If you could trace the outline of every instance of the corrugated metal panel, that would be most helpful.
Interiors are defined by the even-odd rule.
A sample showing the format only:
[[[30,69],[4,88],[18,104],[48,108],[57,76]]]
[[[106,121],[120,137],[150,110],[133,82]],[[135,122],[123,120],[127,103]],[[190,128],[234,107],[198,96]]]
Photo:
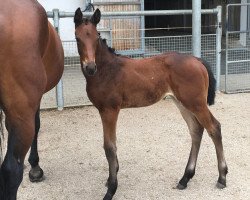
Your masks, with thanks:
[[[103,37],[109,40],[109,41],[116,50],[122,50],[141,49],[141,41],[140,43],[141,37],[141,17],[116,17],[114,18],[109,18],[103,19],[100,23],[98,27],[99,29],[104,31]],[[141,4],[141,0],[125,0],[127,1],[121,0],[94,0],[92,3],[102,11],[112,12],[113,11],[138,11],[142,8]]]

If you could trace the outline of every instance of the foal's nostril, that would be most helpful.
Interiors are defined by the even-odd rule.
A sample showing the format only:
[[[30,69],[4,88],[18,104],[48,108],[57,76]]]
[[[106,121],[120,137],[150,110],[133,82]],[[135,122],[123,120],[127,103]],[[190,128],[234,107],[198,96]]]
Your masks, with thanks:
[[[88,73],[89,75],[93,76],[95,73],[95,71],[93,70],[89,70]]]
[[[94,75],[96,71],[96,67],[95,63],[92,64],[91,62],[90,64],[86,66],[86,70],[88,74],[88,75],[93,76]]]

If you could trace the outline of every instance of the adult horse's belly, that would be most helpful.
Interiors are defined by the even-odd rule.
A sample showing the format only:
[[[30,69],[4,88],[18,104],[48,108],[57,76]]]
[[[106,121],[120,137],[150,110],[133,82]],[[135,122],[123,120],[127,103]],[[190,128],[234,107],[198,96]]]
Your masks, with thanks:
[[[45,67],[47,78],[47,83],[45,92],[46,92],[53,88],[59,81],[62,75],[64,67],[64,54],[62,44],[60,39],[58,35],[52,25],[48,22],[49,33],[49,37],[47,47],[45,51],[44,55],[42,59]]]

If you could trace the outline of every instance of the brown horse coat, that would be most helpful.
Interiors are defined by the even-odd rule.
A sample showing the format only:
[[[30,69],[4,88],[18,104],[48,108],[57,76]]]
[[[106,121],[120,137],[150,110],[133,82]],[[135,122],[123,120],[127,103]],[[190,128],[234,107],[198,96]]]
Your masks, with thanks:
[[[46,13],[42,6],[36,0],[0,0],[0,80],[0,106],[4,111],[6,118],[6,127],[9,134],[7,155],[1,169],[1,173],[10,172],[9,176],[2,178],[2,184],[5,190],[2,198],[7,199],[15,199],[17,187],[20,183],[22,176],[22,171],[21,166],[27,152],[30,147],[35,134],[35,130],[40,129],[35,124],[35,117],[39,109],[41,99],[43,94],[55,86],[61,77],[63,72],[64,60],[63,49],[59,37],[47,18]],[[15,167],[20,171],[13,171]],[[0,197],[2,195],[0,190]]]

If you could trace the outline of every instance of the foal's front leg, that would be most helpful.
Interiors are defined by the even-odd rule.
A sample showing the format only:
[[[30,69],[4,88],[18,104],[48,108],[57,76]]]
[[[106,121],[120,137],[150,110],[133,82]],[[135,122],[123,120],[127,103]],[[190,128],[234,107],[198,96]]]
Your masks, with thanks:
[[[104,200],[111,200],[115,193],[118,185],[117,177],[117,173],[119,169],[119,166],[116,151],[117,150],[116,145],[116,128],[117,120],[120,108],[115,109],[111,108],[110,109],[106,109],[101,111],[99,110],[101,117],[103,126],[104,138],[104,148],[107,160],[108,160],[109,168],[109,176],[107,181],[107,185],[108,189],[106,194],[104,198]]]

